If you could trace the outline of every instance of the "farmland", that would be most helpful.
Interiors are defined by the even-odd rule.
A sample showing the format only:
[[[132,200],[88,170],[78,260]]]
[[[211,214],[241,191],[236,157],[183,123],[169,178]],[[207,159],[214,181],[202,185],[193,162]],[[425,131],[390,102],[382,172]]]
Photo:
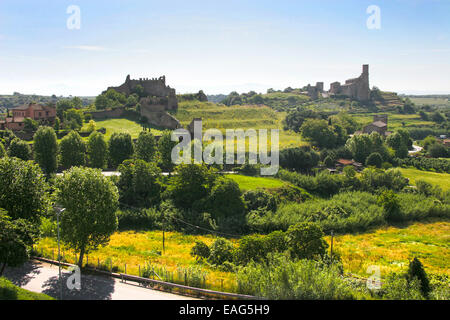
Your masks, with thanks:
[[[411,223],[407,225],[386,227],[360,234],[350,234],[337,236],[334,240],[334,246],[336,250],[341,256],[344,266],[344,271],[364,276],[368,276],[366,272],[368,266],[373,265],[380,266],[382,277],[388,273],[394,271],[400,271],[408,266],[409,260],[418,257],[423,263],[427,272],[438,274],[445,274],[450,276],[449,266],[450,256],[450,222],[446,221],[430,220],[431,221]],[[327,237],[327,241],[330,242],[330,237]]]
[[[131,135],[132,139],[136,139],[142,130],[142,126],[136,122],[126,119],[108,119],[102,120],[95,121],[97,130],[103,126],[106,130],[105,139],[109,139],[113,133],[118,132],[125,132]],[[151,128],[152,133],[157,136],[162,131],[155,128]],[[88,124],[86,123],[82,128],[86,129]]]

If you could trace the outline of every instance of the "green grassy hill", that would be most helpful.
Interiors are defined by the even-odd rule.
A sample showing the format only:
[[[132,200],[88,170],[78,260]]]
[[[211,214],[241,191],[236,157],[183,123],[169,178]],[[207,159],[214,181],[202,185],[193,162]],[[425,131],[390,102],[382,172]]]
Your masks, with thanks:
[[[290,131],[283,131],[282,120],[286,117],[286,112],[278,112],[266,106],[242,105],[226,106],[222,104],[217,104],[210,102],[189,101],[179,102],[179,107],[177,112],[173,114],[181,123],[185,127],[190,124],[193,118],[203,118],[203,129],[216,128],[224,132],[227,129],[280,129],[280,148],[284,148],[292,146],[299,146],[307,144],[300,135]]]

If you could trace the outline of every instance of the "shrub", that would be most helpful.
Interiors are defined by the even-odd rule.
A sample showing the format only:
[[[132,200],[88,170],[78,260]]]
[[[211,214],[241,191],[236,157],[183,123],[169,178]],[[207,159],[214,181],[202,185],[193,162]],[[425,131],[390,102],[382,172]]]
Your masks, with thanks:
[[[26,161],[31,159],[31,150],[28,144],[24,141],[17,138],[16,138],[11,141],[11,142],[8,149],[8,156],[11,157],[15,157]]]
[[[249,190],[243,194],[243,200],[246,207],[248,211],[257,210],[261,209],[266,210],[275,211],[277,206],[276,201],[274,196],[267,192],[263,190]]]
[[[208,257],[208,261],[212,264],[217,266],[221,265],[226,261],[232,262],[233,258],[233,245],[230,241],[223,238],[219,238],[211,245],[210,250],[210,256]]]
[[[422,300],[423,296],[421,295],[420,286],[418,279],[414,279],[408,282],[407,278],[402,274],[393,273],[389,274],[384,283],[380,293],[383,299],[392,300]]]
[[[204,242],[200,241],[196,241],[194,246],[192,248],[190,254],[198,260],[205,259],[205,260],[209,258],[210,254],[210,249]]]
[[[238,288],[238,292],[244,294],[248,294],[273,300],[281,300],[285,299],[294,300],[332,300],[355,299],[358,297],[341,277],[338,268],[332,265],[328,266],[323,265],[311,260],[303,260],[293,261],[282,255],[272,255],[267,262],[259,263],[252,262],[246,266],[239,269],[237,274]]]
[[[380,154],[375,152],[376,153],[372,153],[367,157],[366,161],[366,165],[369,166],[374,166],[378,168],[380,168],[382,164],[383,160]]]
[[[431,290],[430,285],[430,283],[426,273],[420,260],[415,257],[410,263],[409,266],[407,275],[409,283],[410,282],[417,278],[420,284],[420,290],[422,294],[424,297],[428,297]]]
[[[304,222],[289,227],[286,233],[286,238],[288,250],[290,253],[291,257],[301,259],[311,259],[325,254],[328,245],[323,238],[324,235],[319,225],[309,222]]]

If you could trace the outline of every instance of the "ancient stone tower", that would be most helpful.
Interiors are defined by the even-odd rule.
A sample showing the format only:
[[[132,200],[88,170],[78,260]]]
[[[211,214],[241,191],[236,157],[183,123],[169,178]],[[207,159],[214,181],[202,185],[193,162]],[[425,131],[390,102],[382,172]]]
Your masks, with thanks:
[[[368,101],[370,98],[369,75],[369,65],[365,64],[362,69],[362,74],[357,78],[349,79],[344,82],[346,83],[341,85],[339,82],[333,82],[330,86],[329,95],[341,95],[346,96],[359,101]]]

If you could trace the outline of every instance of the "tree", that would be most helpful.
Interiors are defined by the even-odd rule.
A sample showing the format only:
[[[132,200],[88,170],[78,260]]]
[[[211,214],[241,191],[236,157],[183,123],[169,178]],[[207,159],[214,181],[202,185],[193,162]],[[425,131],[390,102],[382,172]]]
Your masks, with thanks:
[[[359,162],[364,163],[366,159],[369,155],[371,153],[372,147],[372,142],[368,134],[362,134],[360,135],[355,135],[350,139],[346,142],[346,146],[350,152],[351,152],[354,159]]]
[[[6,211],[0,208],[0,277],[1,277],[6,266],[14,267],[18,267],[28,260],[30,248],[33,244],[36,237],[37,232],[36,228],[23,219],[11,220]]]
[[[302,172],[306,172],[318,164],[319,159],[319,155],[313,150],[309,147],[297,147],[295,148],[290,148],[284,149],[280,151],[279,158],[280,166],[284,168],[291,169]]]
[[[114,132],[110,138],[108,145],[109,156],[111,164],[115,168],[125,160],[132,158],[134,152],[134,148],[130,133],[120,133]]]
[[[214,219],[225,219],[234,216],[238,216],[243,214],[245,207],[241,197],[241,192],[239,186],[235,181],[225,177],[223,177],[215,180],[209,199],[209,203],[210,211]]]
[[[37,131],[34,136],[34,157],[36,161],[39,165],[45,174],[49,175],[50,174],[56,172],[57,166],[57,151],[58,153],[57,137],[54,130],[49,127],[40,127]]]
[[[310,140],[319,147],[332,148],[336,146],[337,138],[337,134],[334,132],[332,127],[328,125],[327,121],[325,120],[307,119],[303,124],[300,129],[300,131],[303,137]]]
[[[15,157],[26,161],[31,159],[31,150],[28,144],[24,141],[18,138],[14,138],[16,139],[13,139],[8,149],[8,156],[11,157]]]
[[[331,156],[327,156],[324,160],[324,164],[325,164],[327,168],[331,168],[334,167],[335,163],[335,161]]]
[[[60,129],[60,121],[59,117],[56,117],[55,120],[54,127],[54,129],[57,133]]]
[[[174,165],[171,158],[171,154],[172,150],[177,144],[177,142],[171,140],[171,132],[167,130],[165,130],[160,138],[158,142],[158,149],[160,156],[160,166],[163,171],[169,172],[173,171]]]
[[[103,110],[107,108],[109,103],[108,98],[104,95],[102,94],[97,96],[94,103],[97,110]]]
[[[415,257],[410,263],[409,265],[407,277],[409,282],[416,278],[419,280],[420,284],[420,288],[421,292],[424,297],[428,297],[431,290],[430,283],[426,273],[422,264],[419,259]]]
[[[117,188],[111,180],[103,176],[100,170],[89,168],[74,167],[69,170],[64,172],[62,176],[57,179],[57,183],[56,200],[58,204],[66,209],[61,215],[60,221],[61,229],[61,238],[68,246],[80,254],[78,264],[81,268],[84,255],[97,248],[108,243],[111,235],[117,228],[117,221],[116,212],[118,205],[118,193]]]
[[[161,170],[153,163],[149,163],[139,159],[135,159],[133,160],[126,160],[119,166],[118,170],[120,174],[118,185],[120,196],[120,201],[132,206],[141,207],[149,207],[158,204],[160,200],[161,185],[159,181]]]
[[[445,117],[439,112],[437,111],[433,113],[431,117],[432,121],[436,122],[437,123],[441,123],[445,121]]]
[[[292,258],[305,259],[312,259],[318,256],[324,255],[328,246],[327,242],[323,238],[324,235],[321,229],[317,224],[309,222],[303,222],[289,227],[286,233],[287,245]]]
[[[87,144],[87,152],[89,165],[94,168],[98,168],[102,169],[106,166],[107,162],[108,150],[108,146],[104,138],[104,135],[99,132],[93,131],[89,136]]]
[[[16,219],[23,218],[32,221],[38,221],[40,216],[47,212],[48,206],[47,184],[41,170],[38,165],[31,162],[26,162],[16,158],[5,158],[0,159],[0,208],[4,208],[12,219]]]
[[[36,131],[38,127],[38,122],[30,118],[25,118],[24,121],[24,131],[29,132],[29,133],[32,132]]]
[[[383,160],[381,156],[378,152],[374,152],[369,155],[366,160],[366,165],[369,166],[374,166],[378,168],[382,168],[381,167]]]
[[[82,127],[84,119],[84,115],[82,110],[78,110],[74,108],[71,108],[64,112],[64,122],[69,124],[69,125],[71,129],[78,129]]]
[[[84,166],[85,162],[86,144],[77,132],[72,131],[62,139],[59,146],[61,158],[61,163],[62,167],[66,169],[75,166]]]
[[[152,133],[149,131],[142,131],[140,133],[136,143],[136,157],[147,162],[152,162],[156,157],[156,152],[157,148],[156,144],[156,140]]]
[[[173,199],[176,206],[180,208],[187,209],[192,208],[194,204],[204,199],[209,195],[215,179],[214,172],[205,165],[189,164],[182,164],[177,166],[175,170],[177,174],[170,178],[170,182],[165,193],[169,198]]]
[[[444,158],[448,157],[449,154],[447,149],[442,143],[436,142],[428,148],[428,152],[431,157],[436,158]]]
[[[64,122],[64,115],[66,111],[72,108],[73,108],[73,104],[72,100],[68,99],[61,99],[63,100],[59,100],[56,104],[56,109],[57,117]]]

